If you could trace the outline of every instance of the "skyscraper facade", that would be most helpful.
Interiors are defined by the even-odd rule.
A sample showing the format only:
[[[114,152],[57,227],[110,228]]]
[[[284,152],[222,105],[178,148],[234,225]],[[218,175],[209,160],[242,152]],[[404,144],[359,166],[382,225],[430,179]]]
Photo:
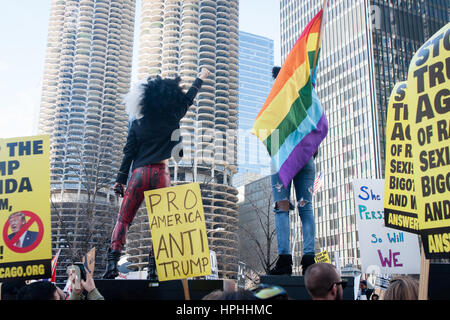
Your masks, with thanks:
[[[104,264],[104,254],[117,213],[117,202],[110,192],[121,158],[121,150],[126,138],[127,120],[121,96],[128,91],[131,75],[135,4],[134,0],[53,0],[51,7],[39,123],[39,134],[50,134],[51,142],[51,190],[52,212],[52,238],[53,250],[62,249],[59,261],[59,274],[66,279],[65,267],[83,255],[95,245],[97,252],[97,266],[96,271],[101,272]]]
[[[270,92],[273,83],[272,74],[272,69],[274,62],[274,41],[268,38],[242,31],[240,31],[239,42],[239,114],[238,151],[237,155],[238,163],[238,172],[237,177],[247,173],[258,173],[267,176],[270,172],[270,158],[264,145],[258,140],[256,136],[251,134],[251,130],[255,119]]]
[[[449,20],[448,1],[420,1],[337,0],[329,1],[317,76],[317,93],[326,113],[329,123],[329,132],[319,149],[319,154],[315,161],[317,172],[322,172],[324,177],[324,186],[314,198],[317,236],[322,250],[327,250],[330,254],[338,253],[342,265],[349,264],[360,265],[360,253],[353,198],[352,182],[354,178],[384,178],[384,159],[386,116],[388,101],[391,91],[396,82],[406,80],[410,60],[417,49]],[[281,55],[284,60],[303,29],[321,8],[322,1],[280,0],[281,26]],[[298,241],[301,248],[301,237],[292,240]],[[299,224],[296,216],[293,223]]]
[[[180,124],[183,141],[182,145],[184,157],[170,159],[170,171],[173,185],[192,182],[200,182],[210,249],[216,251],[219,277],[224,278],[236,278],[237,272],[237,191],[232,185],[232,178],[236,171],[237,116],[238,110],[238,43],[239,39],[238,18],[238,1],[213,0],[142,0],[138,77],[141,80],[151,76],[171,77],[180,76],[183,84],[187,89],[198,75],[202,66],[208,68],[212,74],[205,80],[193,106],[190,107]],[[149,227],[145,210],[140,210],[129,232],[127,248],[133,268],[145,268],[151,241]]]

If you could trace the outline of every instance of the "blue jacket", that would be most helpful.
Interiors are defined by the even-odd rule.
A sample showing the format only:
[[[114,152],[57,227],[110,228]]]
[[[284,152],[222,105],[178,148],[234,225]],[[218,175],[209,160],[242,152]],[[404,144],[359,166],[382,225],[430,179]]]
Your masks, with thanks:
[[[25,237],[22,244],[22,249],[31,245],[36,241],[38,234],[38,232],[30,231],[26,231],[25,233]],[[9,240],[10,240],[14,237],[16,233],[13,233],[8,235]]]

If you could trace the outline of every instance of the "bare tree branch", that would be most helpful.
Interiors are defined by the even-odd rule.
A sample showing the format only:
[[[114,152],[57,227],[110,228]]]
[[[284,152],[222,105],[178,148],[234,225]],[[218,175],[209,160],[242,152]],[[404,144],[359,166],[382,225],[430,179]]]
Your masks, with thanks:
[[[98,196],[106,196],[114,180],[113,173],[105,170],[105,166],[109,160],[108,152],[105,147],[100,147],[100,150],[82,150],[81,146],[75,151],[71,151],[71,156],[75,163],[73,165],[66,167],[66,171],[71,173],[77,179],[74,183],[79,183],[81,190],[79,194],[81,197],[68,202],[63,198],[57,202],[55,198],[56,193],[52,192],[51,203],[53,214],[56,218],[59,229],[58,239],[64,238],[65,240],[63,244],[67,250],[67,255],[72,263],[80,261],[85,254],[93,247],[105,247],[110,240],[110,236],[114,225],[115,214],[111,215],[111,220],[108,220],[108,212],[118,210],[118,200],[110,202],[98,202]],[[99,215],[99,210],[106,212],[106,215]]]
[[[273,219],[272,200],[272,192],[270,184],[268,183],[258,192],[258,200],[254,200],[254,193],[246,196],[245,202],[250,205],[253,214],[257,222],[257,228],[255,225],[251,226],[245,226],[240,223],[240,229],[248,236],[248,240],[253,244],[252,252],[255,253],[263,270],[267,273],[275,263],[276,259],[272,258],[272,254],[276,232]],[[263,236],[257,236],[259,231]]]

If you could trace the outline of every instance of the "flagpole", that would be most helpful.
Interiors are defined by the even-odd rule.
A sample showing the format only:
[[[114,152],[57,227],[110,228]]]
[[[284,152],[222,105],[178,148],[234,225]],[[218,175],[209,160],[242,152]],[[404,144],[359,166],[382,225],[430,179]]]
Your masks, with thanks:
[[[322,32],[324,24],[323,22],[326,16],[325,13],[326,9],[328,6],[328,0],[324,0],[322,10],[323,10],[321,22],[320,24],[319,35],[317,40],[316,49],[313,65],[312,70],[312,74],[314,75],[317,62],[318,58],[319,51],[322,40]]]

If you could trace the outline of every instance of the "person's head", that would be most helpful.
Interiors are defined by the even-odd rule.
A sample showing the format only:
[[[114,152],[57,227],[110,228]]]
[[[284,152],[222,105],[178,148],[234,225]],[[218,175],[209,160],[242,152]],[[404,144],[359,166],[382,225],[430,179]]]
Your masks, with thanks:
[[[276,79],[281,69],[282,68],[278,66],[274,66],[272,69],[272,75],[273,79]]]
[[[379,295],[374,293],[374,294],[371,295],[371,300],[379,300]]]
[[[176,77],[172,79],[164,78],[164,79],[158,76],[155,78],[148,78],[147,82],[144,86],[144,95],[142,99],[142,113],[144,116],[158,114],[170,114],[183,102],[184,94],[180,85],[181,77]]]
[[[388,287],[383,296],[383,300],[417,300],[418,298],[419,287],[419,283],[417,279],[415,279],[410,276],[399,276],[399,277],[392,279]]]
[[[226,290],[215,290],[205,296],[204,296],[202,300],[257,300],[257,299],[253,293],[247,290],[237,289],[239,290],[232,290],[234,291]]]
[[[46,281],[37,281],[27,285],[20,289],[17,295],[17,300],[64,300],[65,298],[64,292],[54,284],[50,282]]]
[[[10,215],[8,219],[9,223],[11,227],[12,232],[14,233],[18,232],[23,225],[25,225],[26,222],[25,215],[23,212],[19,211]]]
[[[211,292],[203,297],[202,300],[223,300],[224,292],[225,291],[221,290],[218,289]]]
[[[17,295],[20,289],[26,285],[25,281],[23,280],[11,280],[13,281],[8,281],[1,283],[1,300],[15,300],[17,299]]]
[[[129,92],[125,97],[124,102],[126,106],[126,110],[130,117],[140,115],[145,117],[146,115],[155,116],[171,117],[176,109],[177,110],[182,103],[185,95],[180,85],[181,78],[178,76],[172,79],[168,78],[162,78],[159,76],[154,77],[150,77],[145,81],[137,85],[133,85]]]
[[[238,290],[237,284],[236,281],[235,281],[231,279],[224,279],[223,282],[223,291],[234,291]]]
[[[343,290],[346,285],[346,282],[342,280],[339,274],[336,269],[332,264],[326,263],[316,263],[307,268],[305,275],[305,285],[308,292],[313,300],[343,300]]]
[[[367,287],[367,281],[365,280],[361,280],[360,283],[360,289],[366,289]]]

